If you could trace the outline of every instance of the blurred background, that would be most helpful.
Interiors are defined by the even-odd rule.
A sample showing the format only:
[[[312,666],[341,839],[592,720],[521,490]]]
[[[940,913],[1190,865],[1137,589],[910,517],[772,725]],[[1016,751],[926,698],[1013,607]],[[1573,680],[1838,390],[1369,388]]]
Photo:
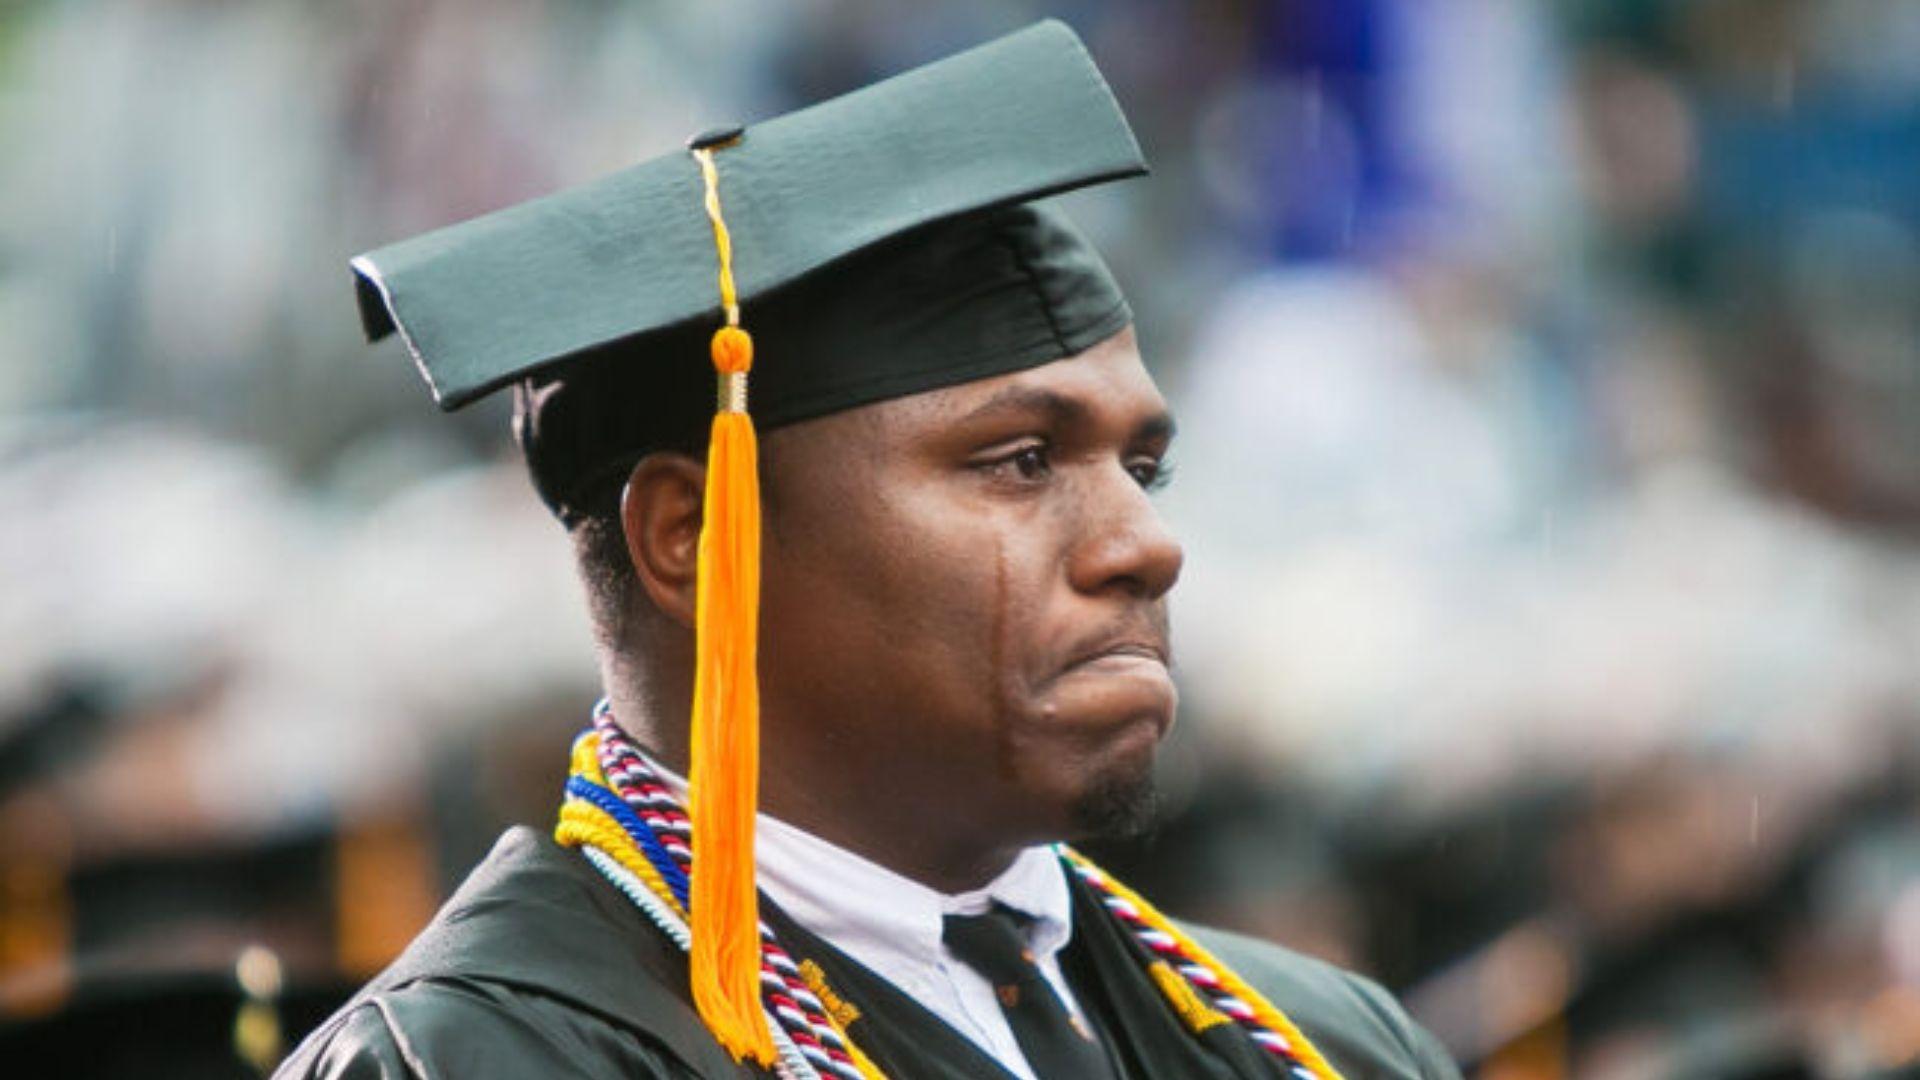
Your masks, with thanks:
[[[360,250],[619,169],[712,124],[766,117],[1055,14],[1082,33],[1133,119],[1156,175],[1066,200],[1133,295],[1146,355],[1180,414],[1179,477],[1163,498],[1190,555],[1175,605],[1184,722],[1163,760],[1168,819],[1156,836],[1096,852],[1174,913],[1262,933],[1380,978],[1481,1078],[1858,1077],[1912,1070],[1920,1052],[1920,5],[1908,0],[1149,0],[884,4],[868,0],[334,0],[0,0],[0,1054],[9,1076],[253,1076],[403,944],[507,822],[550,822],[571,736],[597,693],[566,541],[525,485],[499,403],[438,415],[398,344],[362,345],[344,262]]]

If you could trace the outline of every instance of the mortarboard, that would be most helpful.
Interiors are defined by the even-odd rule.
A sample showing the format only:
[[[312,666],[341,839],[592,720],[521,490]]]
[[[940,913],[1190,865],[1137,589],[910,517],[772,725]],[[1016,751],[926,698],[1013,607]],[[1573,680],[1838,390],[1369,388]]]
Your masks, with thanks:
[[[752,835],[758,776],[757,626],[759,521],[754,425],[748,418],[747,369],[752,368],[751,414],[765,427],[1045,363],[1078,353],[1125,327],[1132,316],[1104,264],[1057,212],[1032,200],[1146,171],[1143,156],[1111,92],[1072,30],[1051,21],[775,120],[698,135],[686,151],[660,156],[602,179],[379,249],[352,260],[364,328],[372,340],[398,332],[441,407],[450,411],[509,384],[516,390],[515,430],[542,498],[567,522],[595,487],[619,479],[644,452],[694,443],[700,418],[712,414],[699,574],[690,797],[694,834],[692,985],[702,1018],[734,1055],[772,1061],[757,1003],[758,959]],[[713,375],[702,360],[703,345],[720,377],[716,412]]]

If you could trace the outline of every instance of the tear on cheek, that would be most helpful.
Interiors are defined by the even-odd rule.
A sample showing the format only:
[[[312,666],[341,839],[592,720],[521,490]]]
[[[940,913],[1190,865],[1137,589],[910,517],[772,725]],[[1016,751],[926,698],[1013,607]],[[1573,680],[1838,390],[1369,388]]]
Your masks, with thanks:
[[[1011,632],[1009,617],[1010,575],[1004,543],[996,537],[992,554],[994,572],[993,589],[988,624],[988,639],[982,652],[989,666],[984,684],[992,688],[995,753],[998,770],[1004,779],[1017,775],[1018,757],[1016,726],[1012,721],[1024,706],[1024,696],[1007,660],[1012,653],[1008,637]]]

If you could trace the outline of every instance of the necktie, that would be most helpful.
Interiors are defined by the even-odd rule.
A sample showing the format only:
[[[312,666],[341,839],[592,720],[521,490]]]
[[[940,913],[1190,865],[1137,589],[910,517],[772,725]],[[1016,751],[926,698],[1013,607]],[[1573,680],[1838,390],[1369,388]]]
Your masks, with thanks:
[[[1091,1033],[1074,1019],[1046,979],[1025,943],[1024,916],[997,903],[989,912],[976,916],[947,916],[944,920],[943,941],[956,957],[992,983],[1003,1012],[1029,1065],[1041,1080],[1111,1080],[1115,1074],[1101,1046]]]

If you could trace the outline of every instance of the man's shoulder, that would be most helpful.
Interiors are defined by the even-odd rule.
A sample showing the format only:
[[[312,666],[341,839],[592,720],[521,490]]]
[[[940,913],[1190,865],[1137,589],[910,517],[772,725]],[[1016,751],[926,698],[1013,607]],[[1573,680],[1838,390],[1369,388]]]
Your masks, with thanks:
[[[670,944],[582,860],[531,829],[511,829],[403,954],[301,1044],[276,1075],[286,1080],[311,1078],[483,1077],[619,1075],[643,1077],[743,1076],[706,1033],[686,994],[684,966]]]
[[[678,1080],[698,1076],[669,1052],[631,1037],[600,1016],[546,996],[495,983],[428,978],[386,988],[370,988],[315,1032],[275,1074],[283,1080],[395,1080],[409,1078],[542,1076],[570,1080],[611,1075]]]
[[[1432,1035],[1414,1021],[1388,991],[1370,979],[1273,943],[1222,930],[1182,924],[1195,940],[1285,1013],[1345,1076],[1457,1078],[1458,1069]]]

